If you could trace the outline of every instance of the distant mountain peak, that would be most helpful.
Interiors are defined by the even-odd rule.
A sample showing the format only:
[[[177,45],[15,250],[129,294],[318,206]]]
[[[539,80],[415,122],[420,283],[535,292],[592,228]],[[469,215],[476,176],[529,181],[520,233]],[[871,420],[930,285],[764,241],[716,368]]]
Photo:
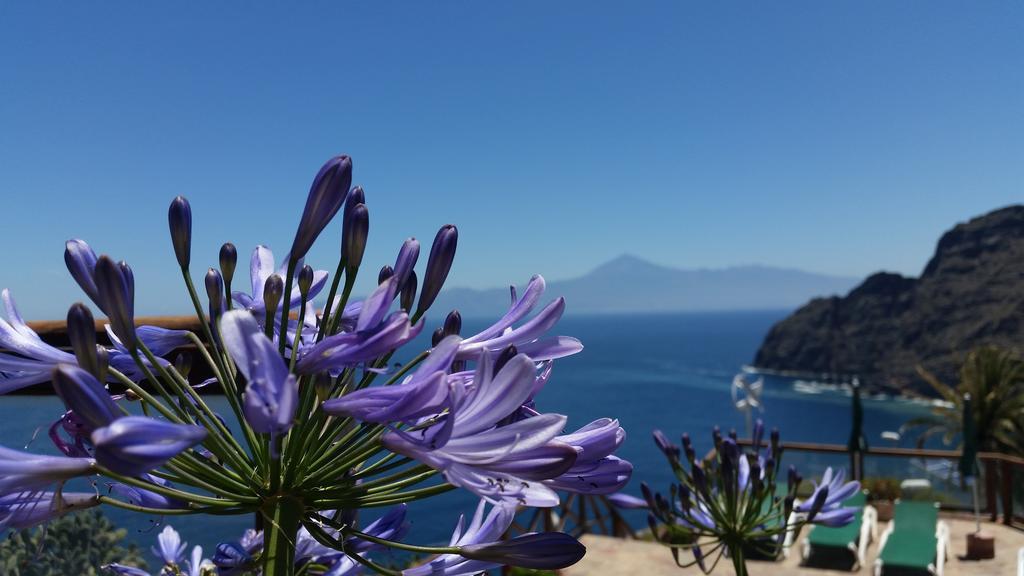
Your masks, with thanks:
[[[638,256],[626,253],[607,261],[583,276],[549,281],[545,301],[562,295],[572,313],[615,313],[771,309],[794,308],[809,298],[847,292],[858,280],[766,266],[746,266],[712,269],[682,269],[656,264]],[[509,302],[507,288],[478,290],[462,288],[451,288],[442,291],[436,309],[443,310],[458,308],[464,317],[491,317],[502,314]]]
[[[638,256],[628,253],[624,253],[593,269],[587,276],[607,276],[634,275],[640,273],[662,272],[668,268],[653,263]]]

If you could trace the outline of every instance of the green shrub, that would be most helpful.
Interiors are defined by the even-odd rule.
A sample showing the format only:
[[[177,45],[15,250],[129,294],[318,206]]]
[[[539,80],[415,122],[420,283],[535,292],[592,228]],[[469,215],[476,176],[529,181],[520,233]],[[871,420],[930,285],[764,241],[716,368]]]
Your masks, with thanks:
[[[115,562],[145,567],[145,561],[134,544],[121,545],[127,530],[117,528],[98,511],[66,515],[39,528],[7,533],[0,542],[0,574],[7,576],[97,576],[104,573],[100,568],[104,564]]]

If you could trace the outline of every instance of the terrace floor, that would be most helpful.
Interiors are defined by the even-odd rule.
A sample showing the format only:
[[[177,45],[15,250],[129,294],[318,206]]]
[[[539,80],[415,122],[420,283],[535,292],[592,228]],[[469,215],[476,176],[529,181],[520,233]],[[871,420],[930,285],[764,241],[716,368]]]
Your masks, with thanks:
[[[623,575],[638,576],[676,576],[702,574],[696,567],[683,569],[677,567],[669,550],[656,543],[586,534],[581,540],[587,547],[587,555],[580,563],[562,572],[566,576]],[[983,530],[995,536],[996,557],[992,560],[974,561],[960,558],[966,553],[966,535],[976,530],[973,518],[970,514],[942,514],[941,518],[950,526],[950,548],[945,566],[945,576],[1012,576],[1017,573],[1017,550],[1024,546],[1024,531],[999,524],[987,522],[982,523]],[[752,561],[747,563],[751,576],[827,576],[857,574],[873,574],[874,561],[878,553],[877,542],[868,547],[866,566],[855,572],[801,566],[799,545],[794,546],[786,560],[776,563]],[[735,574],[727,559],[723,559],[712,574],[726,576]],[[885,529],[885,523],[879,523],[879,535]]]

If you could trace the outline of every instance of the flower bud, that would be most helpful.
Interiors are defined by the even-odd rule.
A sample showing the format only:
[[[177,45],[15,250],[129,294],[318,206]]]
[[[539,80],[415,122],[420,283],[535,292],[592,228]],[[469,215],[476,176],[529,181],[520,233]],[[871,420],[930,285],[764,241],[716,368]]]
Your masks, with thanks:
[[[761,419],[757,419],[754,424],[752,435],[752,440],[753,448],[756,452],[760,450],[763,438],[764,428],[764,424]]]
[[[462,323],[461,314],[456,310],[452,310],[446,317],[443,326],[444,335],[459,335],[461,331]]]
[[[494,361],[494,373],[496,374],[511,360],[518,355],[518,351],[514,345],[509,345],[500,352]]]
[[[75,416],[91,430],[106,426],[123,415],[103,385],[91,374],[79,367],[68,365],[58,365],[54,370],[52,377],[55,392],[61,399],[68,410],[74,412]]]
[[[419,242],[414,238],[408,238],[403,244],[396,259],[394,270],[394,275],[402,286],[411,274],[418,259],[420,248]]]
[[[383,265],[378,274],[378,285],[382,284],[389,279],[394,276],[394,269],[389,265]]]
[[[433,303],[441,289],[449,273],[456,252],[458,232],[455,226],[449,224],[442,227],[436,235],[429,255],[417,311],[419,313],[425,312]]]
[[[224,300],[224,292],[223,279],[220,272],[213,268],[209,268],[205,276],[205,286],[209,301],[210,316],[213,321],[223,312]]]
[[[267,318],[271,320],[275,317],[278,307],[283,297],[284,282],[280,275],[276,274],[272,274],[265,280],[263,297]]]
[[[128,351],[134,351],[136,347],[136,338],[134,324],[134,277],[130,268],[125,262],[116,263],[107,256],[103,255],[97,260],[94,277],[102,308],[110,320],[111,329]]]
[[[586,548],[570,535],[562,532],[545,532],[524,535],[509,539],[488,543],[467,545],[459,547],[459,554],[466,558],[533,569],[554,570],[571,566],[583,558]]]
[[[400,294],[400,307],[407,312],[411,312],[412,307],[415,300],[417,285],[418,281],[415,271],[411,271],[403,285]]]
[[[826,501],[829,493],[829,489],[827,485],[819,488],[814,495],[814,497],[810,509],[807,514],[807,522],[812,522],[816,515],[820,512]]]
[[[656,429],[652,433],[655,442],[658,447],[666,456],[670,461],[674,462],[678,460],[680,452],[678,447],[672,444],[661,430]]]
[[[352,210],[344,224],[342,246],[342,255],[345,260],[347,274],[352,274],[359,268],[365,250],[368,233],[369,222],[368,211],[364,204],[358,204]]]
[[[691,507],[692,504],[691,499],[691,491],[689,487],[684,484],[682,484],[679,493],[679,500],[682,511],[688,511]]]
[[[192,234],[192,220],[190,204],[184,196],[178,196],[171,202],[168,212],[168,222],[175,255],[179,265],[183,269],[187,269],[190,263],[191,238]]]
[[[657,520],[652,512],[647,514],[647,520],[650,532],[652,536],[657,541],[661,541]]]
[[[431,346],[436,347],[446,336],[442,328],[436,328],[432,334],[431,339]]]
[[[93,316],[88,307],[81,303],[75,303],[70,307],[67,317],[67,333],[73,351],[79,366],[98,377],[101,371],[97,361],[97,349],[96,328]]]
[[[235,271],[237,260],[237,252],[236,247],[229,242],[222,245],[219,255],[219,263],[225,286],[229,290],[233,279],[233,275]]]
[[[296,233],[290,253],[290,257],[294,262],[304,257],[316,239],[342,206],[351,186],[352,174],[352,160],[347,156],[341,155],[328,160],[320,170],[314,179]]]
[[[66,266],[74,279],[90,299],[102,309],[103,304],[100,300],[94,277],[94,272],[97,261],[97,256],[87,243],[79,239],[72,239],[67,241],[64,256]]]
[[[641,482],[641,492],[644,499],[647,503],[649,509],[656,510],[656,504],[653,493],[650,489],[649,485],[645,482]]]
[[[314,278],[314,272],[310,265],[303,265],[298,274],[298,283],[300,294],[304,300],[307,300]]]
[[[710,499],[710,495],[708,490],[707,477],[702,466],[698,463],[694,463],[691,468],[691,475],[695,489],[706,499]]]
[[[344,212],[343,216],[347,217],[348,215],[355,206],[359,204],[366,204],[365,192],[362,187],[357,185],[351,189],[346,197],[345,202]]]
[[[175,456],[202,441],[206,436],[207,430],[199,426],[176,424],[147,417],[137,416],[126,416],[92,432],[91,438],[95,446],[96,460],[103,466],[117,473],[129,476],[135,476],[146,473],[161,466]]]
[[[183,377],[187,379],[192,366],[192,354],[179,353],[175,358],[174,363],[175,371]]]

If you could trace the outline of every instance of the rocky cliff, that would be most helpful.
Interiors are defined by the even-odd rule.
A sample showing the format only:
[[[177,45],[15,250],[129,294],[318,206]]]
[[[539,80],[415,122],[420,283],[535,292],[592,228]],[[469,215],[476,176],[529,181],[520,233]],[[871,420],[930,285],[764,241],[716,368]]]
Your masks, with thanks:
[[[872,275],[844,297],[816,298],[773,327],[758,351],[754,362],[757,367],[797,372],[855,374],[868,383],[889,387],[922,387],[914,368],[919,363],[951,383],[955,382],[958,360],[971,348],[984,343],[1019,349],[1024,345],[1024,206],[1014,205],[959,224],[942,236],[933,256],[918,279],[884,272]]]

